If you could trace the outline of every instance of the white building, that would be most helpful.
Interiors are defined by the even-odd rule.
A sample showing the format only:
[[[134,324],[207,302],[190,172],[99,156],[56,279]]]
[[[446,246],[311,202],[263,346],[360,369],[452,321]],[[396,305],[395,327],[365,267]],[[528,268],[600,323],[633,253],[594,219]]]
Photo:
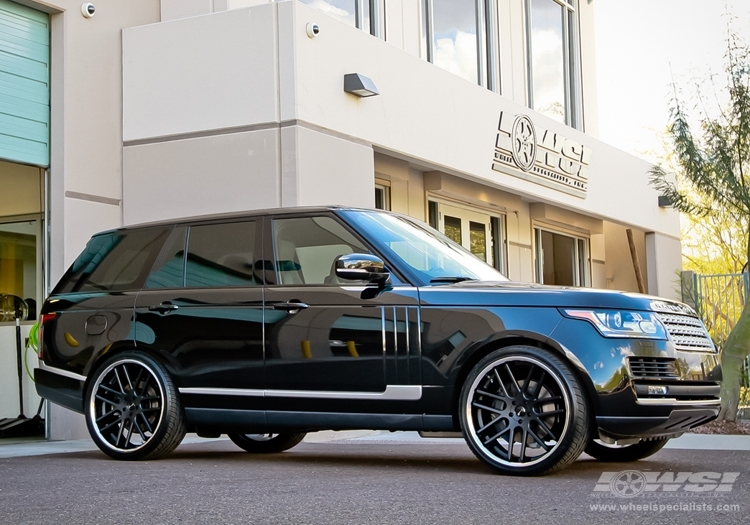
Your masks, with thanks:
[[[98,0],[92,17],[79,0],[0,0],[0,160],[0,292],[40,301],[95,231],[172,217],[282,206],[333,204],[389,208],[431,223],[516,280],[638,291],[626,231],[631,228],[648,293],[675,297],[680,258],[678,214],[658,204],[658,195],[648,184],[648,163],[598,141],[593,31],[593,0]],[[16,417],[18,409],[13,322],[0,322],[0,417]],[[85,436],[82,417],[55,407],[48,418],[52,438]],[[346,74],[369,78],[380,95],[363,97],[343,91]],[[35,414],[38,401],[27,379],[25,414]],[[24,335],[34,321],[23,322]]]

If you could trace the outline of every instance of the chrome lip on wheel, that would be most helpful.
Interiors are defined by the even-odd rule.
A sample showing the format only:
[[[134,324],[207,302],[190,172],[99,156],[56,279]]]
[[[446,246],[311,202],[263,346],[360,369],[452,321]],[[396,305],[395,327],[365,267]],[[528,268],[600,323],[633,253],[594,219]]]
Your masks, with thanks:
[[[147,444],[158,430],[164,418],[164,390],[153,369],[138,360],[130,359],[123,359],[110,364],[98,377],[93,387],[89,407],[90,418],[97,436],[107,447],[119,452],[131,452],[140,449]]]
[[[536,359],[522,356],[508,356],[493,362],[483,369],[472,384],[467,400],[468,432],[472,440],[491,460],[508,467],[526,467],[536,465],[550,456],[558,448],[570,425],[570,401],[568,392],[559,376],[550,367]]]
[[[245,438],[255,441],[270,441],[280,435],[278,434],[243,434]]]

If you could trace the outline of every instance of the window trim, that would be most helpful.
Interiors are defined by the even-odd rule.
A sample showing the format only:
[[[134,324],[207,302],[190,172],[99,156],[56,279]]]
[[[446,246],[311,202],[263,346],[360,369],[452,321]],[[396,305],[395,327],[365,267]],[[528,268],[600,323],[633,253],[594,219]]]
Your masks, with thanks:
[[[541,231],[570,238],[574,240],[574,253],[575,257],[574,274],[574,282],[573,286],[578,287],[590,288],[592,282],[591,255],[590,236],[581,235],[539,224],[533,224],[533,249],[534,273],[535,283],[544,284],[543,271],[543,253],[541,247]],[[584,253],[582,259],[579,247],[580,240],[584,243]],[[584,270],[584,275],[579,275],[582,267]]]
[[[581,86],[582,82],[580,60],[580,24],[578,4],[578,0],[547,0],[558,4],[561,8],[565,8],[565,15],[563,19],[563,73],[565,108],[565,125],[583,131],[582,92]],[[535,111],[534,104],[533,59],[532,54],[533,50],[532,33],[530,25],[532,20],[531,5],[532,0],[524,0],[526,60],[526,68],[527,106]]]
[[[477,53],[477,78],[473,81],[478,85],[484,87],[491,91],[500,93],[499,56],[499,35],[496,4],[494,0],[474,0],[476,13],[475,22]],[[422,0],[421,5],[423,18],[422,29],[422,41],[424,48],[424,55],[427,61],[434,64],[433,36],[434,32],[433,0]]]
[[[493,221],[497,223],[498,229],[498,239],[492,239],[493,247],[492,252],[499,264],[493,264],[487,261],[486,263],[508,278],[508,248],[507,225],[507,213],[503,211],[492,210],[479,206],[472,205],[461,201],[456,201],[439,196],[432,193],[428,193],[426,211],[428,215],[426,222],[432,227],[439,231],[440,215],[441,211],[439,206],[443,205],[466,210],[467,212],[485,215],[490,218],[490,233],[492,235]]]

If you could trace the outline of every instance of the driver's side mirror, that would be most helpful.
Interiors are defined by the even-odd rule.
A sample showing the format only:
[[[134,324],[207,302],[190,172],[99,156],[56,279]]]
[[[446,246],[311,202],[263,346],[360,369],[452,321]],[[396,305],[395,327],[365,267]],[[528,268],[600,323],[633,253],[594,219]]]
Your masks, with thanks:
[[[373,283],[384,283],[390,277],[390,273],[386,270],[384,262],[378,257],[373,255],[367,254],[352,253],[339,256],[335,260],[335,273],[338,278],[349,280],[364,280]]]

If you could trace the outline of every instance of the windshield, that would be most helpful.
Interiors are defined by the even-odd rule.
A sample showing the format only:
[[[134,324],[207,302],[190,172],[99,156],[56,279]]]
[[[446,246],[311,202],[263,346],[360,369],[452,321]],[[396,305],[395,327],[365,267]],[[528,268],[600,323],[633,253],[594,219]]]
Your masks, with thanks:
[[[377,247],[385,256],[409,267],[418,278],[426,283],[451,283],[469,280],[492,281],[509,281],[506,277],[467,250],[436,230],[421,222],[407,217],[372,211],[348,210],[341,212],[360,230],[364,231]]]

